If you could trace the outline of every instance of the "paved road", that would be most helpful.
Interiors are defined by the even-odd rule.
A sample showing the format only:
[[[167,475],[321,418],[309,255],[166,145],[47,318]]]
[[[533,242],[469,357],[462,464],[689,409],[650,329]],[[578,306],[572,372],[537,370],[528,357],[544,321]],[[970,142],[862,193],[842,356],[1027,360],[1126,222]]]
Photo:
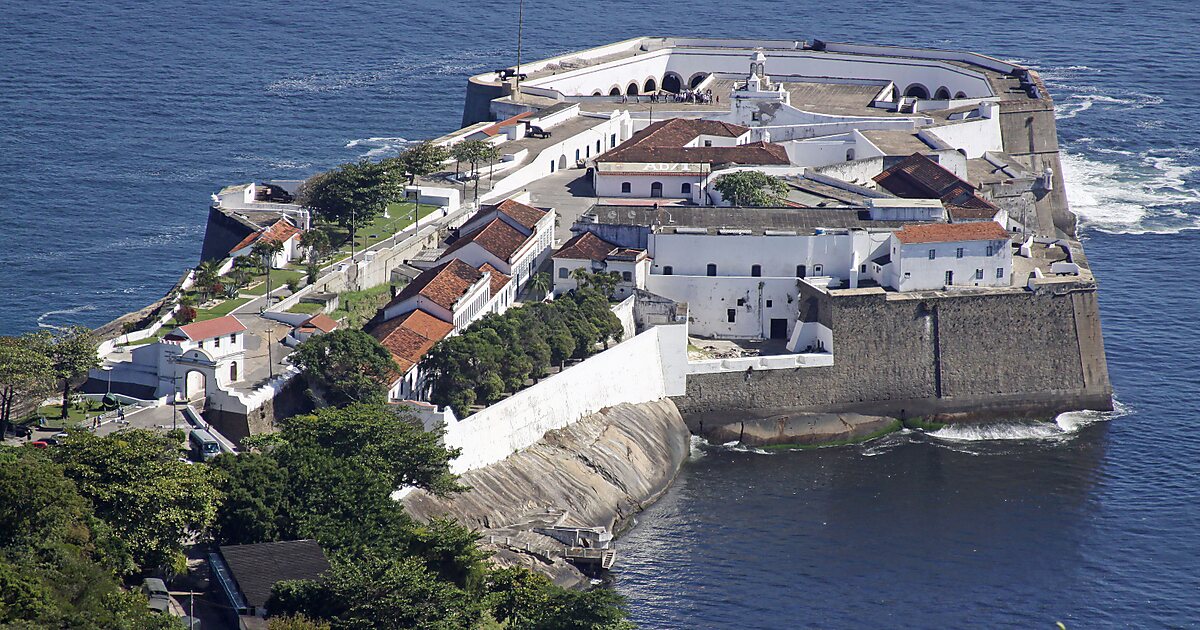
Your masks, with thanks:
[[[560,244],[573,236],[569,229],[577,218],[596,203],[593,187],[585,169],[572,168],[558,172],[534,182],[524,189],[530,191],[533,204],[542,207],[554,207],[558,215],[558,223],[555,233],[556,239]]]

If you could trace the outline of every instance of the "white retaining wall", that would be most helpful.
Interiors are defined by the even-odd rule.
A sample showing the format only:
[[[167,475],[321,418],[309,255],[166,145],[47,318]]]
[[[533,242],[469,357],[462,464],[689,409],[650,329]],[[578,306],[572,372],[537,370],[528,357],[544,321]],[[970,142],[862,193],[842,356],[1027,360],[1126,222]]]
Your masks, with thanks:
[[[655,327],[615,346],[477,413],[446,426],[445,445],[462,449],[462,454],[450,464],[453,473],[460,473],[500,461],[540,440],[549,431],[559,429],[608,407],[623,403],[641,403],[684,394],[687,365],[685,324]]]

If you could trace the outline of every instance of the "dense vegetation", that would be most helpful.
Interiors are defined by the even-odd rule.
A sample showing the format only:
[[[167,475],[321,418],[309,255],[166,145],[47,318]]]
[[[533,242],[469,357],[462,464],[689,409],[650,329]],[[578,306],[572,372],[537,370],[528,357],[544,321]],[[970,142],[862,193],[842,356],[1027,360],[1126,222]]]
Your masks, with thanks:
[[[623,331],[620,321],[612,311],[608,298],[616,282],[612,274],[587,274],[581,278],[580,288],[551,302],[539,302],[508,310],[502,315],[488,315],[471,324],[462,334],[444,339],[432,348],[421,364],[432,387],[431,403],[451,406],[460,417],[468,414],[472,405],[492,403],[525,387],[530,379],[537,380],[548,375],[552,365],[563,366],[567,360],[586,358],[611,342],[621,340]]]
[[[715,181],[713,187],[721,194],[723,199],[735,207],[752,206],[779,206],[786,198],[788,188],[782,179],[756,170],[744,170],[719,176]]]
[[[332,404],[340,405],[361,402],[384,402],[388,384],[398,369],[390,353],[379,342],[366,332],[350,328],[341,328],[330,333],[314,336],[299,345],[291,360],[304,374],[311,384],[319,388],[325,399]]]

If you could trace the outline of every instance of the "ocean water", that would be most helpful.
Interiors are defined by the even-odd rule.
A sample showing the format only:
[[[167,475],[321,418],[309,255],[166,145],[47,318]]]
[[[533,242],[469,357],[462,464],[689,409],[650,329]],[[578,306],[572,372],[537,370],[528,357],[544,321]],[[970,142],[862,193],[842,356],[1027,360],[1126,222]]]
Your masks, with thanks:
[[[1200,443],[1195,428],[1200,410],[1200,338],[1191,327],[1200,308],[1200,275],[1192,252],[1200,242],[1200,123],[1188,112],[1195,98],[1196,17],[1189,1],[1096,3],[1072,0],[1014,3],[961,0],[823,2],[768,0],[528,2],[524,54],[531,59],[642,34],[807,38],[972,49],[1039,68],[1056,98],[1065,175],[1090,260],[1102,284],[1101,306],[1110,370],[1121,411],[1113,415],[1074,414],[1047,428],[1013,424],[893,437],[865,446],[773,455],[699,446],[674,487],[625,538],[614,579],[643,626],[664,628],[1009,627],[1191,627],[1200,625]],[[405,145],[458,127],[466,76],[512,62],[517,1],[444,3],[371,0],[344,6],[305,0],[287,3],[79,2],[8,0],[0,21],[0,335],[72,323],[97,325],[158,299],[197,258],[210,195],[226,183],[305,176],[348,160],[394,154]]]

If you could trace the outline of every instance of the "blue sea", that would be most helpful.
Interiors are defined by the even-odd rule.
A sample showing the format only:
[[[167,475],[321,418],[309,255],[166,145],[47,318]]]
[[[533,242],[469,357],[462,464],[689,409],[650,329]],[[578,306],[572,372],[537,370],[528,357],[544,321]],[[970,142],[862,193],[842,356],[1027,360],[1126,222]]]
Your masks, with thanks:
[[[1068,192],[1101,292],[1103,324],[1118,413],[1065,415],[1053,426],[1004,425],[892,437],[872,445],[773,455],[700,445],[673,488],[624,539],[614,581],[642,626],[669,628],[1053,627],[1057,620],[1069,627],[1200,627],[1200,337],[1192,327],[1200,312],[1200,272],[1193,249],[1200,245],[1200,123],[1194,114],[1198,22],[1191,3],[1180,0],[1100,3],[1075,0],[1000,3],[974,0],[820,2],[735,0],[566,2],[527,0],[524,54],[531,59],[643,34],[804,38],[973,49],[1039,69],[1056,99]],[[98,325],[159,298],[198,257],[210,194],[229,182],[303,177],[345,161],[393,154],[405,145],[458,127],[466,76],[513,62],[517,0],[487,3],[359,2],[73,2],[8,0],[0,18],[0,335],[72,323]]]

